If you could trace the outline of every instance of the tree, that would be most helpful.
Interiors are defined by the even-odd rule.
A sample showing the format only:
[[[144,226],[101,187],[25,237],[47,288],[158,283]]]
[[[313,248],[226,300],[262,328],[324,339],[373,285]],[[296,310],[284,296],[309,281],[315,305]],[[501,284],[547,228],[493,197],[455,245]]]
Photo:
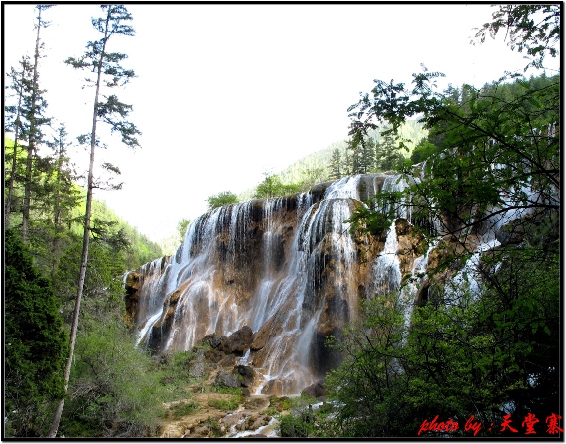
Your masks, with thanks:
[[[97,125],[99,121],[109,124],[112,133],[118,131],[124,144],[132,148],[139,147],[137,136],[141,134],[134,124],[125,120],[133,107],[119,101],[116,95],[103,96],[101,88],[111,88],[125,86],[135,75],[133,70],[124,69],[120,64],[127,56],[123,53],[109,52],[107,45],[111,37],[120,35],[129,36],[134,36],[134,29],[126,23],[132,20],[132,16],[123,5],[100,5],[104,16],[92,20],[93,28],[103,36],[98,40],[88,42],[86,52],[79,58],[70,57],[65,62],[74,68],[93,72],[94,76],[86,81],[95,88],[91,134],[80,137],[80,141],[90,143],[90,157],[88,177],[82,253],[76,300],[71,329],[70,346],[70,352],[64,376],[66,388],[68,383],[72,361],[77,329],[80,306],[87,266],[90,234],[91,205],[94,185],[93,176],[95,149],[99,142],[97,135]],[[53,420],[53,424],[49,436],[56,437],[64,404],[64,397],[60,403]]]
[[[339,180],[342,176],[342,171],[340,152],[338,148],[335,148],[332,153],[332,157],[330,163],[328,167],[329,171],[329,178],[332,180]]]
[[[263,199],[272,198],[300,192],[301,188],[301,184],[292,184],[288,185],[283,183],[278,175],[264,172],[265,180],[257,186],[254,198]]]
[[[112,235],[113,230],[102,230],[103,226],[95,227],[95,232],[99,231],[102,235],[94,235],[90,242],[88,263],[81,305],[81,321],[77,333],[75,358],[68,387],[68,393],[59,432],[67,437],[142,437],[155,432],[161,403],[165,399],[164,387],[159,381],[160,373],[152,370],[152,358],[136,346],[136,338],[125,326],[123,315],[123,277],[126,254],[132,248],[120,242],[120,236]],[[82,246],[80,240],[66,248],[57,271],[57,292],[63,301],[63,315],[68,322],[72,321],[74,293],[78,280],[75,265],[81,258]],[[103,214],[104,220],[109,217]]]
[[[12,67],[8,76],[11,80],[10,88],[14,90],[17,98],[17,105],[5,105],[6,119],[6,130],[12,130],[15,137],[13,148],[12,163],[9,176],[8,191],[6,195],[5,210],[5,225],[7,229],[10,224],[10,215],[12,211],[14,202],[14,190],[17,173],[18,161],[18,150],[21,139],[25,138],[25,124],[22,118],[23,111],[24,89],[25,85],[30,82],[26,78],[30,76],[31,70],[31,66],[29,61],[29,57],[22,57],[20,62],[21,70],[17,71]],[[5,151],[5,159],[9,156]]]
[[[26,178],[24,184],[24,196],[22,212],[23,214],[22,224],[23,242],[28,244],[28,232],[31,201],[32,175],[32,166],[37,147],[43,140],[42,126],[49,124],[51,119],[44,115],[47,105],[47,103],[42,95],[45,91],[39,89],[39,73],[38,68],[40,56],[40,50],[44,45],[40,41],[40,32],[41,28],[47,27],[49,23],[42,20],[41,15],[43,11],[48,9],[53,5],[37,5],[36,8],[38,12],[35,28],[37,30],[35,46],[33,72],[31,80],[26,87],[28,94],[24,95],[25,117],[29,123],[29,127],[27,132],[28,146],[28,153],[26,167]]]
[[[181,219],[177,225],[177,229],[182,243],[187,230],[187,228],[191,221],[188,219]]]
[[[524,70],[529,67],[542,68],[545,56],[557,57],[560,38],[560,27],[561,9],[559,4],[539,5],[532,5],[528,4],[520,5],[498,5],[498,10],[492,14],[492,21],[484,24],[475,35],[476,41],[483,43],[488,33],[493,39],[500,31],[504,29],[509,40],[508,44],[511,50],[524,51],[532,58]]]
[[[67,133],[64,125],[60,125],[57,137],[49,145],[55,150],[55,157],[49,174],[53,176],[52,180],[46,179],[46,187],[51,188],[52,199],[50,199],[50,225],[52,226],[51,247],[52,261],[51,272],[52,280],[55,274],[61,254],[61,245],[62,241],[65,236],[65,226],[70,224],[72,217],[72,211],[77,205],[80,198],[79,193],[74,184],[76,176],[67,153],[67,149],[70,144],[66,141]]]
[[[339,430],[342,437],[386,437],[411,435],[406,431],[413,425],[414,419],[404,402],[398,402],[409,393],[405,351],[400,346],[403,337],[404,325],[403,313],[406,309],[397,294],[375,296],[362,304],[359,318],[346,329],[341,343],[334,342],[333,346],[341,351],[343,360],[338,369],[332,371],[327,375],[326,384],[332,396],[342,407],[337,410],[335,429]]]
[[[302,179],[300,185],[300,189],[304,192],[308,192],[315,184],[320,183],[325,180],[324,168],[321,167],[317,168],[307,168],[302,171]],[[296,189],[292,186],[288,188],[291,193]]]
[[[208,202],[208,209],[209,211],[222,206],[227,205],[238,203],[239,201],[238,197],[233,193],[229,191],[225,191],[219,193],[215,195],[209,196],[207,200]]]
[[[401,166],[404,160],[403,155],[399,151],[399,149],[396,145],[391,134],[385,134],[381,141],[376,144],[376,166],[377,170],[382,171],[392,170]]]
[[[411,154],[410,160],[415,164],[422,162],[426,160],[434,154],[436,154],[439,150],[437,146],[430,142],[427,138],[423,138],[416,146]]]
[[[381,193],[376,204],[359,210],[352,221],[364,230],[383,222],[387,226],[395,215],[376,210],[389,205],[410,205],[414,227],[440,240],[435,249],[435,264],[428,267],[425,285],[421,287],[406,338],[388,350],[373,338],[384,330],[370,321],[361,332],[370,332],[355,346],[353,356],[370,356],[353,361],[352,367],[340,372],[340,386],[346,395],[355,387],[372,385],[385,388],[373,401],[375,409],[367,416],[354,408],[363,391],[343,400],[345,405],[339,414],[343,426],[355,436],[366,436],[368,427],[384,436],[416,435],[420,427],[412,418],[431,420],[436,415],[464,422],[473,413],[482,424],[501,424],[505,417],[518,426],[530,412],[542,421],[559,408],[559,367],[559,285],[560,222],[559,76],[525,79],[519,74],[510,74],[478,90],[466,84],[460,91],[450,88],[443,93],[435,92],[434,81],[443,74],[425,71],[414,75],[413,87],[376,80],[374,89],[351,107],[350,135],[357,141],[384,122],[391,127],[382,135],[398,138],[400,125],[408,118],[419,115],[439,149],[427,158],[426,169],[403,168],[404,179],[411,184],[403,193]],[[549,25],[542,37],[532,28],[524,45],[545,48],[557,29]],[[386,365],[377,358],[385,355],[403,369],[390,380]],[[390,411],[397,411],[410,427],[399,429],[395,422],[385,422]],[[512,18],[544,7],[527,9],[514,5],[504,9]],[[512,29],[531,26],[536,16],[518,24],[511,20]],[[483,235],[495,235],[498,248],[490,248]],[[500,429],[483,429],[479,436],[496,436]],[[426,431],[427,435],[438,436],[437,432]]]
[[[349,175],[361,174],[362,168],[362,149],[361,151],[362,145],[361,143],[356,143],[351,139],[347,141],[347,146],[346,150],[348,154],[345,159],[347,163],[346,165]]]
[[[59,313],[60,302],[53,292],[49,283],[32,264],[32,257],[14,229],[5,231],[5,265],[4,332],[5,336],[4,387],[4,415],[9,421],[8,427],[15,436],[44,436],[47,430],[42,411],[63,394],[63,382],[62,373],[67,352],[66,347],[67,338],[63,330],[63,320]]]

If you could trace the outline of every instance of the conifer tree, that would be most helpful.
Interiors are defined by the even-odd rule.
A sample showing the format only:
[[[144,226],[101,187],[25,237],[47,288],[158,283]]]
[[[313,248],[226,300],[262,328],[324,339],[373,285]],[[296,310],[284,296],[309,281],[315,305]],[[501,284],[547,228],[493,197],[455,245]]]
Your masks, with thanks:
[[[395,142],[391,134],[385,134],[380,142],[376,146],[376,166],[379,171],[385,171],[395,169],[402,162],[403,158],[402,154],[399,152],[399,148],[395,144]]]
[[[329,166],[329,178],[333,180],[337,180],[342,177],[342,173],[340,153],[337,147],[333,151],[331,160]]]
[[[103,122],[109,125],[112,133],[117,132],[121,137],[123,143],[133,149],[139,146],[137,136],[141,134],[134,124],[126,120],[133,106],[120,102],[115,94],[104,95],[101,89],[120,87],[128,83],[135,75],[133,70],[124,69],[120,64],[128,55],[109,51],[108,43],[111,38],[118,35],[133,36],[136,31],[127,23],[133,19],[124,5],[100,5],[103,13],[101,18],[92,19],[92,26],[103,36],[98,40],[87,42],[85,54],[78,58],[70,57],[65,62],[74,68],[84,70],[94,75],[86,81],[95,88],[91,132],[80,137],[79,142],[90,143],[90,157],[87,184],[87,192],[81,260],[76,300],[71,328],[70,345],[70,351],[64,375],[65,385],[65,391],[67,390],[77,331],[80,307],[88,259],[89,241],[91,226],[91,208],[94,183],[93,176],[95,149],[99,142],[97,135],[97,122]],[[64,405],[64,397],[60,403],[55,414],[49,437],[56,437]]]
[[[23,216],[22,223],[22,235],[24,244],[28,244],[28,236],[32,186],[33,162],[38,147],[43,141],[43,134],[42,127],[50,123],[51,119],[45,116],[45,111],[47,107],[47,103],[43,97],[44,90],[39,89],[39,75],[38,64],[39,66],[40,52],[44,46],[40,39],[40,33],[41,29],[49,26],[49,22],[42,20],[41,16],[43,11],[48,9],[53,5],[37,5],[36,8],[38,12],[35,28],[37,30],[35,46],[33,72],[31,80],[27,85],[28,94],[24,96],[25,112],[25,116],[29,124],[28,137],[28,153],[26,165],[26,177],[24,185],[24,198],[22,212]]]
[[[54,155],[51,161],[49,174],[46,177],[45,188],[49,190],[51,196],[46,201],[51,234],[50,238],[51,244],[50,254],[51,258],[51,275],[54,279],[55,274],[61,254],[61,244],[65,234],[65,225],[71,224],[71,217],[72,209],[76,207],[80,199],[78,189],[74,186],[74,181],[77,177],[74,170],[67,153],[67,149],[70,144],[67,140],[67,133],[64,125],[61,125],[58,130],[57,137],[49,143],[50,147],[54,150]]]
[[[370,137],[366,140],[362,140],[361,148],[360,165],[360,174],[366,174],[374,170],[375,160],[376,144],[373,138]]]
[[[42,277],[38,269],[33,266],[33,258],[14,228],[5,231],[5,266],[4,325],[5,343],[4,368],[4,414],[6,430],[17,436],[39,436],[45,433],[41,410],[44,403],[57,399],[62,394],[63,382],[61,375],[66,355],[66,339],[63,329],[63,321],[59,312],[60,300],[55,296],[48,280]]]
[[[349,153],[347,160],[348,161],[347,166],[348,171],[350,175],[360,174],[361,156],[361,143],[356,143],[350,139],[347,143],[347,150]]]
[[[6,195],[5,208],[5,218],[4,220],[6,229],[9,228],[10,220],[10,215],[13,209],[14,191],[18,162],[18,149],[23,138],[25,138],[25,121],[22,116],[23,112],[24,87],[31,72],[31,66],[28,56],[23,56],[20,62],[21,70],[17,71],[13,66],[8,76],[11,80],[11,84],[8,88],[14,90],[14,94],[17,98],[17,105],[5,105],[6,121],[5,129],[14,133],[15,138],[14,142],[12,162],[8,182],[8,191]],[[5,152],[5,158],[7,159],[9,153]]]

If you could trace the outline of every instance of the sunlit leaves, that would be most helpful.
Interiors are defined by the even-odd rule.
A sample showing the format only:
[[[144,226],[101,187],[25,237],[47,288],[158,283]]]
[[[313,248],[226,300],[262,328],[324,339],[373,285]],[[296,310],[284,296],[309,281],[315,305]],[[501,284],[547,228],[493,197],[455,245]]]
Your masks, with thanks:
[[[505,37],[511,50],[524,51],[532,58],[524,70],[532,66],[542,69],[545,56],[557,57],[560,38],[560,19],[561,5],[557,4],[533,5],[528,4],[518,5],[514,4],[498,5],[498,9],[492,14],[492,21],[483,25],[476,33],[475,40],[483,43],[489,34],[493,39],[500,31],[505,32]]]

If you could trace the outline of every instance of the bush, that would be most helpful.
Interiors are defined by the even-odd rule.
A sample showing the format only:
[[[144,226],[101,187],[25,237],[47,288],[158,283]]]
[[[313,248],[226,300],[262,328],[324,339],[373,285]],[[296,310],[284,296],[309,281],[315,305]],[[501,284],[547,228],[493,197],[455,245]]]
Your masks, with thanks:
[[[238,406],[240,402],[240,397],[234,397],[229,399],[219,399],[209,400],[208,403],[209,406],[220,410],[224,410],[228,411],[235,410]]]
[[[305,421],[303,418],[289,414],[281,416],[279,430],[280,428],[280,436],[284,438],[287,437],[299,438],[302,437],[308,437],[312,432],[314,428],[312,423]]]
[[[48,431],[53,413],[49,402],[59,400],[63,395],[63,373],[67,350],[67,339],[63,329],[63,321],[59,312],[60,303],[53,292],[49,281],[41,276],[38,270],[34,267],[30,253],[14,230],[7,230],[5,241],[5,281],[4,318],[5,324],[4,417],[9,423],[6,427],[6,432],[14,436],[29,437],[45,435]]]
[[[178,403],[172,404],[169,409],[174,419],[178,419],[184,416],[186,416],[201,408],[200,403],[190,400],[192,401],[186,402],[182,401]]]
[[[71,374],[69,390],[69,400],[66,402],[60,429],[61,434],[70,437],[147,437],[155,433],[160,424],[160,418],[163,414],[162,403],[168,396],[167,389],[160,383],[161,373],[152,370],[153,363],[150,357],[135,348],[135,338],[117,323],[106,325],[91,323],[87,332],[79,332],[75,353],[76,360]]]

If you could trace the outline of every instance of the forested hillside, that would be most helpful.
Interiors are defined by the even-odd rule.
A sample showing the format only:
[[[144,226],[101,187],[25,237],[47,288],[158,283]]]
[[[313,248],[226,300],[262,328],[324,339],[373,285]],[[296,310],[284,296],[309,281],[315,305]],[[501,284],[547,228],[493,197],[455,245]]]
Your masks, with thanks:
[[[46,160],[37,159],[32,165],[32,175],[36,190],[43,188],[44,193],[40,199],[38,195],[30,209],[29,235],[33,253],[39,264],[45,264],[46,270],[51,269],[54,265],[49,263],[53,256],[52,245],[55,240],[58,248],[79,239],[82,233],[80,217],[84,212],[85,189],[71,182],[65,183],[67,195],[62,192],[62,182],[71,178],[61,178],[57,184],[56,172],[41,170],[47,166]],[[94,231],[100,236],[108,239],[120,237],[124,245],[125,263],[126,269],[133,269],[162,255],[160,247],[121,218],[102,201],[94,200],[93,208]],[[21,209],[23,200],[23,188],[20,180],[22,173],[18,172],[12,197],[12,207],[15,211],[10,216],[10,226],[21,226],[22,216],[18,209]],[[4,159],[5,171],[9,171],[9,166],[13,160],[14,141],[6,137],[4,141],[5,153]],[[50,200],[58,199],[60,203],[57,215],[50,213],[45,204]],[[19,146],[17,166],[25,165],[23,154],[26,150],[26,146]],[[9,172],[6,176],[9,182],[11,177]],[[68,206],[61,205],[67,200]],[[58,229],[57,236],[53,233]]]
[[[377,172],[382,170],[374,152],[370,157],[371,162],[363,171],[355,171],[359,167],[352,163],[353,159],[361,154],[358,149],[354,148],[349,140],[345,140],[335,142],[328,147],[308,155],[294,162],[290,165],[276,173],[270,172],[265,172],[266,180],[261,185],[265,185],[268,180],[275,180],[280,183],[279,187],[274,187],[273,197],[299,191],[307,191],[315,184],[330,180],[336,180],[351,174]],[[408,159],[412,156],[415,146],[427,138],[428,131],[424,129],[422,124],[415,120],[409,120],[402,124],[399,130],[400,139],[392,142],[390,147],[392,151],[403,159]],[[387,128],[368,130],[367,138],[372,140],[374,151],[380,151],[380,144],[384,145],[384,136],[380,133]],[[244,191],[238,195],[238,201],[244,201],[257,197],[257,186],[256,188]],[[401,141],[404,141],[405,148],[400,147]],[[391,169],[395,165],[390,165],[387,169]],[[340,173],[335,173],[337,167]]]

